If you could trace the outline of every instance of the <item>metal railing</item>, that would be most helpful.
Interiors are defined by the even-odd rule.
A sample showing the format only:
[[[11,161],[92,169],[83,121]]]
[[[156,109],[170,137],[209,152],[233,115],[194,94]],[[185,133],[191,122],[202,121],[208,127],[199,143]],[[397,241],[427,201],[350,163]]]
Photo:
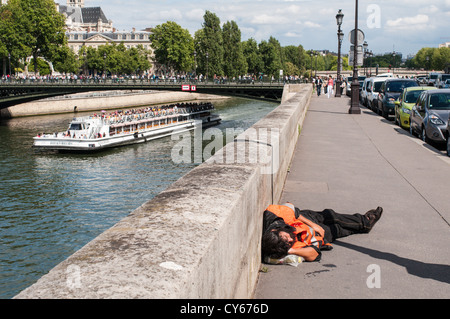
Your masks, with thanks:
[[[168,79],[116,78],[75,78],[77,79],[71,78],[56,78],[34,79],[28,78],[26,79],[16,79],[0,80],[0,85],[10,86],[29,85],[69,85],[86,85],[101,86],[107,85],[124,86],[145,85],[152,86],[157,85],[168,86],[166,85],[177,86],[186,84],[202,86],[217,85],[230,86],[234,85],[249,86],[281,86],[287,84],[294,84],[307,83],[302,79],[298,80],[296,79],[270,80],[266,79],[262,80],[244,79],[235,79],[231,80],[225,79],[212,79],[200,81],[195,79]]]

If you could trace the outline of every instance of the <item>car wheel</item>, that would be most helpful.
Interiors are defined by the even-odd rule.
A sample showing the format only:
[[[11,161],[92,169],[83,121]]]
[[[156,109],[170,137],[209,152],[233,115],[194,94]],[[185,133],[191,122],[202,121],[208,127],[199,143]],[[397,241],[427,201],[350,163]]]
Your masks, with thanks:
[[[427,138],[425,127],[422,127],[422,129],[421,138],[423,142],[428,143],[428,136]]]
[[[412,126],[411,122],[410,121],[410,126],[409,131],[410,129],[410,134],[413,136],[415,136],[415,132]]]
[[[388,120],[389,118],[388,112],[382,107],[382,111],[381,109],[382,113],[382,116],[386,119]]]

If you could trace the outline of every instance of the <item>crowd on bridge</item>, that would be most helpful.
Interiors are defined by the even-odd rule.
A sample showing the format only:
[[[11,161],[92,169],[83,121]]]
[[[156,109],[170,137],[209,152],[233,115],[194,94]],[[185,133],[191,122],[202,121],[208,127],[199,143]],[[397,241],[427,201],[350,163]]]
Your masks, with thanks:
[[[232,77],[213,75],[207,76],[203,74],[193,75],[180,74],[176,75],[153,74],[131,75],[83,75],[72,74],[42,75],[36,75],[31,73],[27,75],[23,74],[11,75],[3,75],[1,79],[2,84],[10,83],[11,84],[47,83],[64,84],[96,84],[109,83],[118,84],[122,83],[127,84],[140,84],[149,83],[153,84],[164,83],[169,83],[173,84],[182,83],[198,83],[231,84],[249,84],[272,83],[303,83],[307,80],[301,76],[294,75],[290,76],[286,75],[279,78],[273,76],[255,75],[249,74]]]

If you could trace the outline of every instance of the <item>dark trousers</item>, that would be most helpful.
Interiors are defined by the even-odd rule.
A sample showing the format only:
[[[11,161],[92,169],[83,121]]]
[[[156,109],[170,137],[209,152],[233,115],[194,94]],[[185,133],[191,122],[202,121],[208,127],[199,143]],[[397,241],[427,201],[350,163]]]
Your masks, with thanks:
[[[331,209],[326,209],[322,211],[302,210],[296,208],[296,216],[301,215],[319,225],[325,230],[325,239],[330,243],[339,238],[358,233],[367,233],[368,220],[363,214],[340,214]]]

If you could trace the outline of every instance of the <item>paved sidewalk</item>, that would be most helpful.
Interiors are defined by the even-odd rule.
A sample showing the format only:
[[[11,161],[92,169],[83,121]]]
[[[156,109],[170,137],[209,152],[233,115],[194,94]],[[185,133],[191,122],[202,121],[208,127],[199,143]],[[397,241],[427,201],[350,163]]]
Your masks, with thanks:
[[[314,95],[298,142],[282,198],[283,202],[289,201],[299,208],[319,210],[331,208],[341,213],[362,213],[381,205],[384,209],[383,216],[370,234],[359,234],[341,239],[334,243],[333,251],[324,251],[320,262],[301,264],[297,267],[267,265],[268,273],[260,273],[255,298],[280,298],[284,299],[323,298],[450,298],[450,159],[443,152],[430,147],[397,126],[362,106],[362,115],[348,115],[349,97],[330,98]]]

